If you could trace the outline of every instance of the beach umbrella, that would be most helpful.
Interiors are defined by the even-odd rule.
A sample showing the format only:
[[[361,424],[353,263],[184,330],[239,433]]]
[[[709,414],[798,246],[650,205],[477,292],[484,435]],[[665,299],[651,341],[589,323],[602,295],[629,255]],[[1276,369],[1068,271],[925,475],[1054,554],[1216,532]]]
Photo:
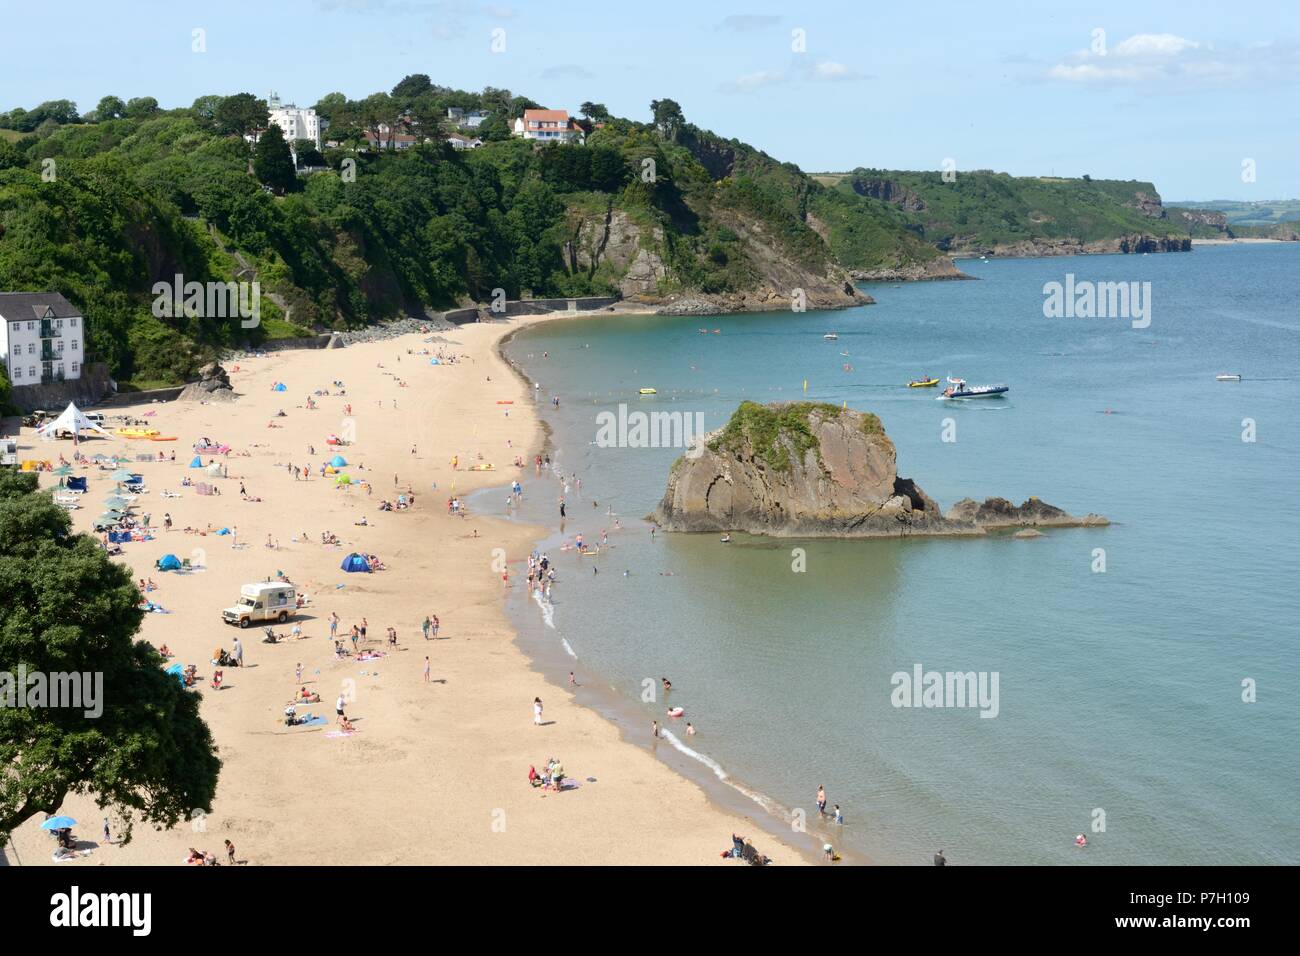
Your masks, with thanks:
[[[117,469],[109,477],[115,482],[128,482],[132,480],[134,476],[128,469]]]
[[[72,474],[72,469],[70,465],[65,464],[54,470],[52,474],[59,476],[66,476]]]
[[[41,829],[48,830],[69,829],[77,824],[75,819],[65,816],[57,816],[44,821],[40,826]]]
[[[105,499],[104,504],[111,510],[119,510],[124,506],[129,505],[129,502],[124,498],[114,495]]]

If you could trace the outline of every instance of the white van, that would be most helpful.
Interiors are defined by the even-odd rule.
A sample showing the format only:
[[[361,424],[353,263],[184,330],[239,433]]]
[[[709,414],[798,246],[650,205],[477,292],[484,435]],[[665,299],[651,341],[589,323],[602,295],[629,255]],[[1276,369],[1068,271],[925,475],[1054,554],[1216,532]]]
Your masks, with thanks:
[[[239,601],[235,606],[222,610],[221,615],[225,623],[247,628],[254,623],[272,621],[283,623],[296,613],[296,591],[293,585],[281,583],[262,582],[242,585]]]

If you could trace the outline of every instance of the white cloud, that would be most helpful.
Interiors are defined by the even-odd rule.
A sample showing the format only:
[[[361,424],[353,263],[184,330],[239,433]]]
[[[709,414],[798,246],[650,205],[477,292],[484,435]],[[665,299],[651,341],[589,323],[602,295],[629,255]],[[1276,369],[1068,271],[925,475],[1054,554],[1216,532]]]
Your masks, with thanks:
[[[1086,86],[1108,87],[1143,86],[1154,92],[1183,92],[1193,88],[1220,87],[1249,82],[1293,82],[1300,79],[1300,65],[1295,44],[1257,43],[1241,48],[1217,49],[1211,44],[1168,33],[1149,33],[1130,36],[1107,51],[1083,50],[1065,57],[1042,74],[1051,80]]]
[[[858,74],[843,64],[835,61],[824,61],[816,64],[812,71],[814,78],[825,80],[843,80],[856,78]]]
[[[753,92],[759,89],[784,82],[787,77],[784,73],[777,71],[756,71],[739,77],[722,85],[723,91],[744,93]]]
[[[1130,56],[1138,57],[1154,55],[1159,56],[1174,56],[1186,50],[1200,49],[1201,44],[1174,34],[1138,34],[1123,40],[1114,50],[1115,55],[1123,57]]]

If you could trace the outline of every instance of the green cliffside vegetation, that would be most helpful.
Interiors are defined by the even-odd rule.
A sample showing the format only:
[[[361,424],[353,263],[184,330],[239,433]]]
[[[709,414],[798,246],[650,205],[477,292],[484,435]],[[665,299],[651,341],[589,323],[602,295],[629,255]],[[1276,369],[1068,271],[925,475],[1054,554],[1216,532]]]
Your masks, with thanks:
[[[1122,244],[1139,236],[1161,248],[1180,248],[1190,235],[1184,223],[1168,218],[1154,185],[1148,182],[1013,176],[989,171],[958,171],[945,182],[945,173],[859,169],[843,174],[823,174],[817,178],[841,195],[866,197],[892,207],[900,223],[940,250],[964,254],[1050,254],[1055,247],[1062,251],[1106,251],[1108,245],[1116,245],[1115,251],[1133,251]]]

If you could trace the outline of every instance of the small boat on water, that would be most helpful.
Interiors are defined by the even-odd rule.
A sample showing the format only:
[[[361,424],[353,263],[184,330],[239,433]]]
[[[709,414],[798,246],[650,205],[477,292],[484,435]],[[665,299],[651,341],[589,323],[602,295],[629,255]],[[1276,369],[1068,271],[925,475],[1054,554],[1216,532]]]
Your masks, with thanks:
[[[938,386],[939,378],[927,378],[910,381],[908,387],[911,388],[925,388]]]
[[[834,341],[838,340],[838,334],[833,332],[824,334],[823,339],[829,341]]]
[[[1005,385],[968,386],[965,380],[949,376],[947,380],[951,385],[941,393],[938,400],[961,399],[988,398],[1001,396],[1009,391],[1009,387]]]
[[[1215,376],[1217,381],[1234,381],[1238,382],[1242,380],[1241,374],[1226,373],[1222,373]]]
[[[639,389],[639,393],[642,395],[653,395],[657,394],[657,389],[650,387],[647,387]]]

